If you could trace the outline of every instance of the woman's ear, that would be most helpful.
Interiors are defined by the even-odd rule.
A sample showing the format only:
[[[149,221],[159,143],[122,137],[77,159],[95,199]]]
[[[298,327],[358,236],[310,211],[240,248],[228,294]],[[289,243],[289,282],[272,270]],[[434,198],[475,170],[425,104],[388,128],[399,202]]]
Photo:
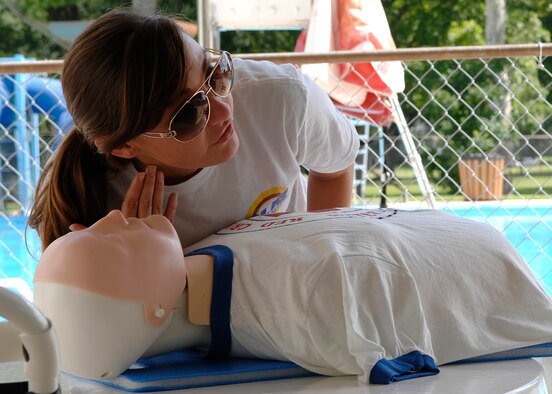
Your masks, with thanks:
[[[127,142],[120,146],[112,150],[111,153],[114,156],[127,159],[131,159],[136,157],[137,153],[135,148]],[[106,151],[105,147],[106,145],[104,137],[99,137],[95,139],[94,143],[99,151],[103,153]]]
[[[111,153],[114,157],[115,156],[126,159],[131,159],[137,156],[137,153],[135,147],[127,143],[124,143],[124,144],[112,150]]]

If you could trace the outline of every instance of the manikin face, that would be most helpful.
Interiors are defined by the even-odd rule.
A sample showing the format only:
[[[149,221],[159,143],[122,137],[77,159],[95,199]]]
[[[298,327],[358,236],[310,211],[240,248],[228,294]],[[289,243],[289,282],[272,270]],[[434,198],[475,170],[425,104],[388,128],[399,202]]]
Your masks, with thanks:
[[[89,228],[67,234],[54,242],[43,253],[35,274],[35,286],[34,301],[51,322],[58,335],[63,369],[78,376],[100,379],[110,378],[123,372],[145,352],[162,334],[170,322],[171,314],[186,284],[186,273],[183,255],[178,237],[170,222],[162,215],[154,215],[144,219],[125,218],[120,211],[113,211]]]
[[[54,242],[44,253],[35,273],[35,281],[61,283],[109,297],[126,300],[141,301],[144,306],[146,320],[153,325],[159,325],[165,321],[179,294],[184,290],[186,283],[186,272],[182,250],[176,233],[170,222],[160,214],[141,219],[124,217],[120,211],[112,211],[89,228],[76,232],[70,233]]]

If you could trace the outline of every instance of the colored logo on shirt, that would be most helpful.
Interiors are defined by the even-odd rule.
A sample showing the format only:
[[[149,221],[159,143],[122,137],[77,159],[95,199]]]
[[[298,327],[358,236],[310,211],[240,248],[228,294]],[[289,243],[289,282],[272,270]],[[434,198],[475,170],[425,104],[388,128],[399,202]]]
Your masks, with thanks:
[[[287,196],[288,192],[288,188],[281,186],[271,188],[261,193],[256,199],[250,207],[247,213],[246,219],[254,216],[270,214],[274,213],[278,211],[285,200]]]

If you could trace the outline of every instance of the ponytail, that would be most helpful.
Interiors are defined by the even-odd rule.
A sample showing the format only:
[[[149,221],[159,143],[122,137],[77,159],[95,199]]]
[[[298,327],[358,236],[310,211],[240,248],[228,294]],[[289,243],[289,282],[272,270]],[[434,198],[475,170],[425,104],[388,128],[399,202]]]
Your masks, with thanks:
[[[106,175],[108,168],[105,156],[100,153],[86,141],[78,129],[74,128],[65,138],[57,150],[45,166],[38,183],[34,201],[29,218],[29,226],[37,231],[40,237],[43,251],[52,242],[59,237],[69,232],[69,226],[74,223],[90,226],[106,214],[107,201],[106,197],[107,187]]]

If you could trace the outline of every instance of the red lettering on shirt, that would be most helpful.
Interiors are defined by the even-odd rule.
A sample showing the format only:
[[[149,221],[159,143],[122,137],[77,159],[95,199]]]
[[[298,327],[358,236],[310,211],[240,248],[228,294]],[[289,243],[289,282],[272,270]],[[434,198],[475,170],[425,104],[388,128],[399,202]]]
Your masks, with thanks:
[[[251,226],[251,224],[249,223],[243,223],[239,222],[225,228],[225,230],[232,231],[238,231],[242,230]]]

